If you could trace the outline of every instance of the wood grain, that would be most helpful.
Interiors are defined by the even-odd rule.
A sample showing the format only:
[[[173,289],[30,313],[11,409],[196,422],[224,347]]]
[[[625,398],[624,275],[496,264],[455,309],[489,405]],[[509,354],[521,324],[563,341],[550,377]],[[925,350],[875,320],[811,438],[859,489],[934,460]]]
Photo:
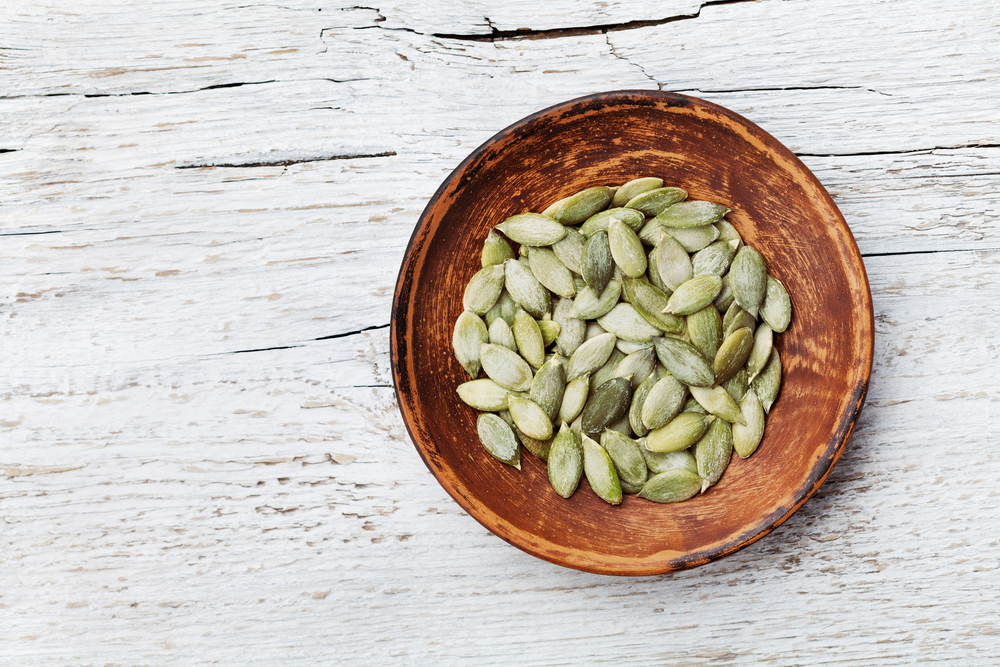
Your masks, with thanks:
[[[21,665],[436,664],[623,664],[630,655],[658,664],[992,665],[997,651],[997,420],[998,214],[997,5],[985,0],[961,0],[697,3],[396,3],[368,8],[309,3],[87,2],[72,5],[23,0],[0,5],[0,337],[0,659]],[[730,557],[689,572],[628,580],[562,569],[513,549],[466,516],[428,472],[409,441],[391,394],[388,329],[392,288],[410,234],[426,202],[451,170],[494,132],[539,109],[585,94],[634,87],[675,91],[709,99],[748,117],[793,150],[831,192],[864,254],[875,310],[875,363],[866,406],[850,445],[818,493],[771,535]]]

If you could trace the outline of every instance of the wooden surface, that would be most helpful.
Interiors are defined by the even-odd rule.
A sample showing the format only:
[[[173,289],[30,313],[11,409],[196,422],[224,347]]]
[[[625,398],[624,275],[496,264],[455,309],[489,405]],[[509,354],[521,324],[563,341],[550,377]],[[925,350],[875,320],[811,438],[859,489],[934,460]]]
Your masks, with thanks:
[[[454,665],[567,664],[992,665],[1000,646],[1000,500],[997,324],[1000,305],[1000,7],[989,0],[641,2],[403,2],[379,7],[315,4],[15,0],[0,7],[0,359],[0,662],[21,665]],[[631,579],[585,574],[542,562],[500,541],[460,510],[415,455],[394,401],[388,358],[389,307],[397,269],[419,213],[445,176],[494,132],[539,109],[586,93],[629,88],[655,88],[700,96],[748,117],[790,148],[811,168],[841,208],[864,256],[875,304],[875,362],[867,405],[849,447],[820,492],[776,531],[732,557],[681,574]]]

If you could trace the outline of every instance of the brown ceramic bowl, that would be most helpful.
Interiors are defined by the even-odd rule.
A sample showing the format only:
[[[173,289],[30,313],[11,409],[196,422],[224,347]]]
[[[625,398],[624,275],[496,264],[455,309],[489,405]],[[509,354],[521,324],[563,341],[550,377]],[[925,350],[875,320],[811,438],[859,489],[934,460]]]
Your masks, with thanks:
[[[732,553],[771,532],[817,491],[844,450],[862,409],[873,358],[873,309],[862,258],[846,222],[819,181],[786,147],[748,120],[712,103],[678,94],[644,91],[624,91],[587,96],[536,113],[495,135],[458,166],[429,201],[410,240],[397,281],[392,313],[391,358],[400,411],[416,448],[433,475],[462,508],[493,533],[522,550],[553,563],[590,572],[620,575],[652,575],[698,566]],[[771,272],[785,284],[795,305],[792,325],[776,339],[785,371],[781,392],[768,418],[763,441],[751,459],[734,459],[718,484],[687,502],[663,506],[628,495],[619,506],[607,505],[584,482],[568,501],[549,488],[544,463],[523,451],[521,472],[492,459],[477,440],[476,412],[458,399],[454,388],[468,379],[452,352],[451,337],[467,281],[480,267],[480,251],[488,230],[516,212],[539,211],[554,201],[589,186],[621,183],[650,174],[687,189],[691,198],[718,201],[734,209],[728,216],[748,244],[761,251]]]

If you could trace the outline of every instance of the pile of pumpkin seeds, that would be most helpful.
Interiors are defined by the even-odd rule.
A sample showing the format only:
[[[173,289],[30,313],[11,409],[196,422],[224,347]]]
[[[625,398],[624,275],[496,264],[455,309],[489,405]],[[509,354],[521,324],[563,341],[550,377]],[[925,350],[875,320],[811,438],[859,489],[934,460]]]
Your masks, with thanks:
[[[658,177],[642,177],[618,187],[593,186],[552,204],[540,213],[516,214],[489,231],[482,250],[482,268],[468,282],[452,340],[456,357],[471,379],[456,388],[460,399],[480,412],[476,428],[486,451],[501,462],[520,469],[520,445],[546,463],[551,486],[561,497],[570,498],[584,475],[594,492],[609,504],[620,504],[624,492],[661,503],[684,501],[708,489],[720,479],[734,452],[745,459],[757,449],[781,383],[781,362],[772,337],[789,327],[792,303],[783,285],[768,273],[762,255],[747,245],[725,216],[732,210],[714,202],[688,199],[682,187],[665,187]]]

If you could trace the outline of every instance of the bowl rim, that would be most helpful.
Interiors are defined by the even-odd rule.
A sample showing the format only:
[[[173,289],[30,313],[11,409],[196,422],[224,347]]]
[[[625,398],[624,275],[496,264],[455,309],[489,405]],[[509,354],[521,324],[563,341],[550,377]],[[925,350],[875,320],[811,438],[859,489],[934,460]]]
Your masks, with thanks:
[[[870,382],[874,356],[874,312],[870,286],[864,261],[850,227],[826,189],[815,175],[792,151],[770,134],[745,117],[708,100],[673,92],[637,89],[624,89],[589,94],[551,105],[522,118],[490,136],[455,167],[442,182],[428,201],[420,215],[405,249],[394,289],[390,325],[390,359],[394,391],[401,417],[415,449],[429,471],[456,503],[483,527],[513,546],[540,559],[565,567],[591,573],[622,576],[655,576],[688,569],[721,559],[754,543],[780,526],[819,490],[846,449],[862,411]],[[409,350],[405,329],[400,325],[400,314],[406,306],[407,286],[414,269],[414,247],[428,223],[428,219],[438,202],[466,172],[499,142],[515,132],[523,131],[542,118],[558,112],[572,113],[575,108],[598,104],[607,105],[628,101],[634,104],[643,98],[676,107],[702,107],[752,132],[780,153],[800,172],[812,180],[825,205],[845,231],[850,242],[849,249],[863,287],[863,301],[854,307],[867,313],[867,326],[861,337],[862,348],[857,352],[863,364],[861,381],[854,386],[850,401],[853,409],[845,410],[831,439],[810,469],[805,482],[796,490],[790,505],[780,506],[749,529],[716,546],[686,553],[671,560],[669,565],[623,567],[619,562],[605,567],[599,564],[561,561],[497,531],[484,514],[447,480],[443,478],[420,445],[408,418],[406,402],[402,398],[401,384],[408,381],[405,365],[400,362],[401,354]]]

